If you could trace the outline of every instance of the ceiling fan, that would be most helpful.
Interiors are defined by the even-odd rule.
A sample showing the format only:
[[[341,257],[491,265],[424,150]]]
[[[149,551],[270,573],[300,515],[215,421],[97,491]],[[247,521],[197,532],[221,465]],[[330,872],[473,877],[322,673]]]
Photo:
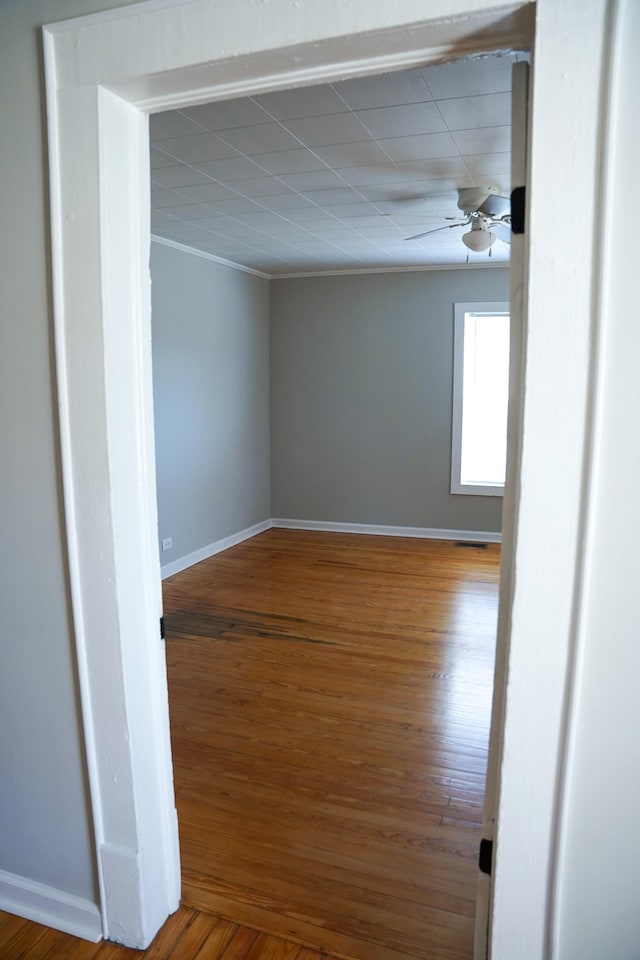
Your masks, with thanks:
[[[470,226],[470,230],[462,235],[462,241],[471,251],[480,252],[490,249],[496,237],[508,244],[511,242],[511,209],[510,198],[499,195],[497,187],[483,186],[482,187],[460,188],[458,192],[458,206],[464,217],[454,218],[456,222],[406,238],[408,240],[416,240],[442,230]]]

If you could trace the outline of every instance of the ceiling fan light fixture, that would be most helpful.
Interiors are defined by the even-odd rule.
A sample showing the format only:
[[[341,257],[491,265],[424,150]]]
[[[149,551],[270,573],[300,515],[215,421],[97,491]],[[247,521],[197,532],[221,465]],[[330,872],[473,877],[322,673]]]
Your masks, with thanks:
[[[462,236],[462,241],[468,248],[474,252],[482,252],[488,250],[495,241],[495,237],[485,228],[474,225],[471,230]]]

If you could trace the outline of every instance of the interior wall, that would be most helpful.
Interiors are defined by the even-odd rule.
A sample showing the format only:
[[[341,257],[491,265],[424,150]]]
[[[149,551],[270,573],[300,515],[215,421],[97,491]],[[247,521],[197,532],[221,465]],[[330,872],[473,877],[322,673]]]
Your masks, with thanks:
[[[23,0],[0,3],[0,168],[3,185],[3,255],[0,259],[0,294],[3,322],[0,326],[0,438],[3,454],[0,475],[0,533],[5,561],[0,582],[0,633],[4,641],[0,676],[0,871],[96,902],[97,895],[94,850],[79,708],[66,564],[54,388],[45,119],[40,32],[41,24],[124,4],[119,0]]]
[[[172,537],[173,547],[160,555],[164,565],[269,518],[270,514],[269,355],[269,301],[267,280],[155,242],[151,254],[153,363],[159,538]]]
[[[271,356],[272,514],[279,518],[499,532],[503,498],[450,494],[450,479],[453,354],[453,302],[509,300],[508,269],[472,269],[333,276],[275,280],[270,284]]]

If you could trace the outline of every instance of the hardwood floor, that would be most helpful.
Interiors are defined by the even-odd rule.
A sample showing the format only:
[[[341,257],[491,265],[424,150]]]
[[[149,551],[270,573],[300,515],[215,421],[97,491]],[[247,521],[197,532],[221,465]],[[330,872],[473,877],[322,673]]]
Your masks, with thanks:
[[[110,942],[90,943],[41,925],[0,911],[0,957],[4,960],[140,960],[144,958],[148,960],[325,960],[321,954],[296,944],[230,922],[213,915],[182,907],[177,913],[170,917],[147,950],[141,951],[126,948]]]
[[[272,530],[164,581],[172,740],[181,842],[184,903],[330,954],[366,960],[460,960],[471,957],[477,863],[487,751],[497,609],[499,547],[460,547],[450,542]]]
[[[0,911],[0,957],[5,960],[318,960],[344,956],[365,960],[459,960],[471,958],[477,860],[487,748],[496,622],[499,548],[460,547],[444,542],[271,530],[164,582],[175,781],[180,822],[185,906],[170,918],[144,953],[106,942],[92,944]]]

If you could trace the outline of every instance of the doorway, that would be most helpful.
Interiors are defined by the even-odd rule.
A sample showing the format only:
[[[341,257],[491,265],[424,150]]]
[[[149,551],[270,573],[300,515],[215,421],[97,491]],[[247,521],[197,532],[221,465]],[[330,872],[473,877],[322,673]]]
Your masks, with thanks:
[[[447,19],[415,24],[410,2],[387,12],[361,5],[356,21],[336,19],[331,44],[315,46],[324,34],[317,23],[298,24],[286,38],[276,20],[261,19],[250,43],[251,51],[279,51],[271,57],[251,59],[240,12],[195,4],[189,51],[143,41],[155,28],[183,38],[186,7],[146,6],[127,15],[97,17],[80,45],[74,45],[77,22],[46,28],[49,83],[58,361],[63,455],[75,618],[106,933],[119,927],[132,944],[145,942],[178,897],[164,686],[157,639],[158,597],[151,502],[153,460],[149,418],[149,352],[143,325],[149,314],[144,278],[148,243],[140,223],[145,204],[145,122],[140,110],[159,109],[174,97],[180,102],[205,102],[223,79],[227,94],[299,62],[343,63],[336,74],[379,69],[380,42],[390,28],[406,64],[440,56],[444,42],[451,53],[468,49],[469,35],[491,50],[529,35],[529,23],[482,12],[470,24],[462,7],[447,11]],[[508,838],[500,878],[503,894],[494,913],[505,935],[531,929],[531,917],[546,917],[549,821],[554,808],[557,747],[563,736],[562,711],[578,518],[583,429],[588,372],[589,283],[566,291],[566,268],[584,274],[584,238],[592,234],[582,198],[594,188],[590,154],[579,158],[570,187],[560,190],[541,143],[554,133],[562,144],[568,122],[593,130],[598,120],[588,105],[598,101],[600,75],[592,63],[602,53],[598,23],[583,24],[571,4],[563,12],[566,30],[581,29],[590,41],[574,44],[569,82],[553,39],[564,35],[546,3],[537,4],[550,19],[538,18],[533,167],[538,186],[563,214],[551,234],[558,253],[549,270],[549,236],[542,257],[534,221],[530,238],[528,291],[545,290],[566,322],[552,332],[544,303],[528,297],[535,323],[528,342],[524,462],[551,463],[542,433],[551,416],[564,468],[563,484],[543,468],[534,491],[525,483],[518,490],[520,564],[513,616],[520,626],[535,622],[543,640],[544,678],[526,669],[528,645],[511,648],[511,694],[522,693],[520,707],[507,712],[507,736],[517,736],[525,766],[510,752],[503,770],[501,804],[503,837]],[[554,407],[553,374],[541,359],[550,340],[554,341],[556,368],[571,374],[573,405]],[[540,505],[561,522],[554,528],[555,546],[543,563],[531,540],[540,541]],[[102,745],[121,760],[122,777],[116,789],[101,767]],[[543,688],[547,710],[532,732],[525,709]],[[527,818],[526,838],[516,828],[529,783],[538,802]],[[505,883],[511,868],[522,878],[518,850],[527,848],[527,896],[519,898],[524,882]],[[537,587],[546,586],[548,630],[540,630]],[[224,48],[211,50],[212,37],[221,37],[220,17],[227,17]],[[453,38],[451,13],[465,14]],[[121,50],[136,50],[124,68]],[[542,920],[531,935],[537,940],[545,930]],[[104,684],[105,672],[116,680],[116,688]]]

